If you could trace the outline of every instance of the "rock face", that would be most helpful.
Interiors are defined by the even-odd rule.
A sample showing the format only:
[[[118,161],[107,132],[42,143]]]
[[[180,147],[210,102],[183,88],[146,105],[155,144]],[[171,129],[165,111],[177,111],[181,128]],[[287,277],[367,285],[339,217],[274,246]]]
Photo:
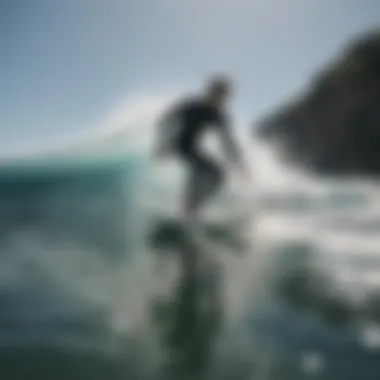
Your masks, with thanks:
[[[299,165],[306,167],[320,174],[349,175],[361,175],[380,176],[380,29],[362,36],[352,43],[326,68],[317,75],[304,94],[262,120],[256,133],[265,140],[273,142],[278,141],[288,159]]]

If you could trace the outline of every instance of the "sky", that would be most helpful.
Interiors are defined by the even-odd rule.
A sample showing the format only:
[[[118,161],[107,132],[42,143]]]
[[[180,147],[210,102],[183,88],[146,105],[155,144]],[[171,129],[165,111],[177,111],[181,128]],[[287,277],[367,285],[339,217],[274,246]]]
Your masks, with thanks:
[[[168,94],[194,92],[200,89],[205,78],[216,72],[228,73],[236,82],[236,96],[232,105],[233,115],[240,124],[250,127],[258,117],[306,85],[311,76],[333,57],[348,41],[371,28],[380,25],[380,2],[375,0],[83,0],[0,0],[0,148],[24,147],[37,142],[45,142],[101,128],[111,128],[115,118],[122,123],[124,115],[129,121],[137,106],[140,113],[147,99],[164,99]]]

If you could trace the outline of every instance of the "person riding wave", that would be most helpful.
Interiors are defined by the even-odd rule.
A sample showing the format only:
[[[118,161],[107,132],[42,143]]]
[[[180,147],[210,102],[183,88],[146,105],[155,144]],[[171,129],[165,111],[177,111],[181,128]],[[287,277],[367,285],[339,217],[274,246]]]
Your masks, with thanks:
[[[229,160],[245,172],[247,168],[243,164],[242,155],[235,140],[232,136],[230,122],[225,107],[232,93],[232,84],[226,77],[216,77],[208,82],[204,94],[195,97],[183,99],[177,104],[169,108],[159,120],[158,141],[155,152],[155,157],[160,158],[170,155],[177,158],[188,166],[190,172],[184,200],[183,209],[184,217],[189,218],[197,216],[207,200],[216,194],[224,182],[225,174],[224,168],[206,153],[201,146],[202,138],[211,126],[220,136]]]

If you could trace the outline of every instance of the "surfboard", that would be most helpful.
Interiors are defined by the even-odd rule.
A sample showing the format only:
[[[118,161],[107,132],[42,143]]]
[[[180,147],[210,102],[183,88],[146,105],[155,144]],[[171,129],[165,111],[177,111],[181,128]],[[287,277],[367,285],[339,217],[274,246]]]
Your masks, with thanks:
[[[185,243],[190,239],[208,245],[210,242],[215,248],[215,244],[223,247],[232,251],[241,251],[248,248],[248,240],[241,234],[245,227],[246,219],[243,217],[230,219],[226,216],[224,219],[210,218],[201,218],[196,221],[184,219],[181,215],[173,213],[169,214],[159,213],[152,217],[151,224],[151,243],[160,248],[173,248]]]

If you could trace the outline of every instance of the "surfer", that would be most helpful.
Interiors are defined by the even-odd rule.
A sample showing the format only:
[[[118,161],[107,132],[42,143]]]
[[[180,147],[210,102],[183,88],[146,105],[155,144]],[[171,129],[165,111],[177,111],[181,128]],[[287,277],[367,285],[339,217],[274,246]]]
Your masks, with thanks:
[[[185,163],[190,170],[189,179],[185,192],[183,211],[185,218],[190,218],[196,216],[209,198],[213,196],[220,189],[224,179],[224,169],[201,148],[201,139],[209,127],[213,127],[221,137],[229,160],[237,165],[239,170],[244,169],[239,149],[232,136],[228,119],[226,114],[225,107],[232,93],[232,86],[229,80],[223,77],[218,77],[208,81],[204,94],[183,100],[169,109],[160,120],[158,142],[155,153],[155,158],[161,158],[169,155],[173,155]]]

